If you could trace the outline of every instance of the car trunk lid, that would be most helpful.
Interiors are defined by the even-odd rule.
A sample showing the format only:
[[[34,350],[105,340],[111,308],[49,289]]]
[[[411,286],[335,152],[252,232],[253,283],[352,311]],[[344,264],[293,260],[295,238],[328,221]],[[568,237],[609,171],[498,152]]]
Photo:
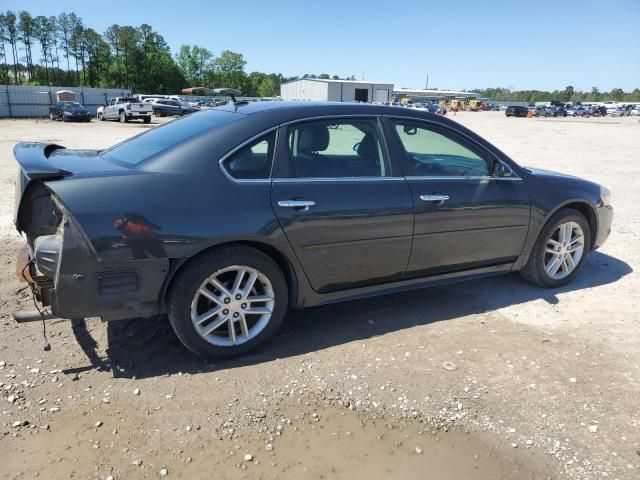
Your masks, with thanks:
[[[20,220],[20,210],[22,206],[23,195],[29,186],[36,182],[53,181],[60,180],[72,176],[111,173],[126,170],[124,166],[119,166],[102,158],[98,150],[68,150],[59,145],[50,143],[18,143],[14,149],[14,156],[20,167],[16,184],[14,216],[14,222],[18,230],[22,231]]]

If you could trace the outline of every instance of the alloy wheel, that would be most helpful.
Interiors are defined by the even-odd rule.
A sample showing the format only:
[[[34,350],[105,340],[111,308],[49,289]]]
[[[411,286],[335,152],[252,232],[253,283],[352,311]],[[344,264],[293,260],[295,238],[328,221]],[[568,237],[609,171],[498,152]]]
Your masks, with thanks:
[[[197,289],[191,303],[191,319],[196,332],[206,341],[216,346],[226,347],[240,345],[254,338],[262,332],[270,322],[275,304],[275,296],[271,282],[261,271],[248,266],[234,265],[220,269],[205,279]]]
[[[560,224],[546,242],[544,258],[544,267],[547,274],[551,278],[555,280],[559,280],[564,278],[571,274],[578,266],[582,258],[584,251],[584,232],[578,223],[571,221]]]

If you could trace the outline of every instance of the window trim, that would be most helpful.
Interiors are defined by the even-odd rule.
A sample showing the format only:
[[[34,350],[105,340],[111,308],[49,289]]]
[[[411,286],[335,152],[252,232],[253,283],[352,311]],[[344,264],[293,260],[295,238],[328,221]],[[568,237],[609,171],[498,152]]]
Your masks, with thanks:
[[[254,184],[271,183],[273,171],[277,154],[280,130],[279,125],[276,125],[251,137],[237,146],[221,157],[221,159],[217,162],[219,167],[227,178],[228,179],[235,183],[249,183]],[[230,157],[243,148],[249,145],[261,137],[268,135],[275,130],[274,148],[269,173],[266,178],[256,179],[241,179],[233,177],[225,167],[224,162]]]
[[[513,173],[515,177],[496,177],[492,175],[462,176],[409,176],[404,173],[404,162],[400,161],[398,162],[403,169],[403,175],[407,180],[411,179],[430,180],[432,179],[441,181],[446,179],[451,180],[483,179],[496,180],[522,181],[523,177],[518,171],[521,167],[514,168],[513,162],[506,160],[492,149],[487,147],[465,133],[457,130],[446,124],[426,119],[396,115],[382,115],[387,122],[389,132],[385,131],[385,134],[391,135],[395,135],[394,141],[406,154],[406,150],[395,128],[394,120],[405,120],[432,126],[436,126],[460,136],[488,155],[493,157],[494,161],[498,161],[507,165]]]
[[[382,152],[386,157],[390,171],[390,175],[386,176],[336,177],[305,177],[301,178],[295,177],[272,177],[272,182],[283,183],[283,181],[288,181],[294,183],[309,182],[356,181],[397,180],[405,178],[402,174],[398,175],[402,171],[401,166],[394,161],[386,136],[383,120],[383,116],[379,114],[339,114],[337,115],[322,115],[297,119],[282,123],[280,127],[284,130],[283,137],[288,139],[289,131],[290,127],[300,124],[319,121],[330,121],[334,119],[342,121],[350,119],[359,120],[370,120],[376,123]],[[288,150],[285,155],[276,155],[272,171],[273,175],[276,171],[276,162],[279,164],[285,161],[291,168],[292,164],[292,160]]]

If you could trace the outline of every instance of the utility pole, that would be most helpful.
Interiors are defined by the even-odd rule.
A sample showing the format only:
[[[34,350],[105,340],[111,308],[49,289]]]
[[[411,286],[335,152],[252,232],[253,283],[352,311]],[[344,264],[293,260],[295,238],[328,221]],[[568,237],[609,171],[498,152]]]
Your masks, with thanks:
[[[426,82],[425,89],[428,90],[429,80],[429,75],[427,72],[426,78]]]

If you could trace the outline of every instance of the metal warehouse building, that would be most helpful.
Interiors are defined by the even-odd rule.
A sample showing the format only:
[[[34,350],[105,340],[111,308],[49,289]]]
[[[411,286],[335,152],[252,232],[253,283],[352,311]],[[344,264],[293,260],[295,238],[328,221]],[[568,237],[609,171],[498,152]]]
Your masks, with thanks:
[[[332,101],[347,102],[386,102],[390,101],[393,94],[393,84],[362,81],[345,80],[313,79],[308,78],[297,80],[287,83],[281,85],[281,99],[287,100]]]

